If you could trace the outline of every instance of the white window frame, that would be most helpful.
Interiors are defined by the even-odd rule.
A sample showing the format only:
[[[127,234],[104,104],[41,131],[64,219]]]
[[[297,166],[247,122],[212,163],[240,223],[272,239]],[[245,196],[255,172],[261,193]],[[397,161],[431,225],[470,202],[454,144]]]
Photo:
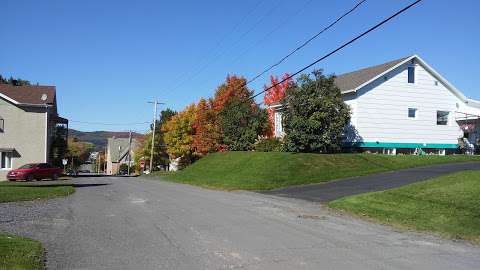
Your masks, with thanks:
[[[0,133],[4,133],[5,131],[5,121],[0,115]]]
[[[8,152],[7,151],[3,152],[0,152],[0,170],[11,170],[13,167],[13,157],[12,152]]]

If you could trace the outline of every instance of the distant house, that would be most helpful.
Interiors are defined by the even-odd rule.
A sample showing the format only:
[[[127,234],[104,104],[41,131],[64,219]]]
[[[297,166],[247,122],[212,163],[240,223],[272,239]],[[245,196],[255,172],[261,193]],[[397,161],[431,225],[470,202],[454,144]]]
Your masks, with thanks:
[[[54,133],[54,127],[59,124],[65,125],[68,129],[68,120],[58,116],[57,107],[56,90],[54,86],[14,86],[6,84],[0,84],[0,180],[4,180],[7,173],[10,169],[17,168],[27,163],[37,163],[50,162],[52,158],[51,151],[51,145],[53,141]]]
[[[113,137],[108,139],[107,148],[107,163],[106,174],[110,175],[114,175],[119,173],[119,169],[122,164],[126,164],[130,166],[134,165],[134,152],[139,146],[139,142],[134,138],[132,138],[131,144],[129,138],[117,138]]]
[[[345,146],[375,152],[381,152],[391,154],[420,151],[442,154],[455,151],[461,145],[470,148],[479,141],[480,137],[480,101],[468,98],[418,56],[413,55],[386,63],[337,76],[334,83],[341,91],[344,102],[351,107],[351,122],[345,135]],[[283,133],[281,110],[281,106],[277,105],[275,109],[275,136],[281,137]]]

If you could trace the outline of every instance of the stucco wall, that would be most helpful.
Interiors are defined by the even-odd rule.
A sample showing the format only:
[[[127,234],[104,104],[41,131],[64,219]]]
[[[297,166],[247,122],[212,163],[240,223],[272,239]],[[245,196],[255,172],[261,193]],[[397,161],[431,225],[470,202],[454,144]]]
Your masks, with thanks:
[[[4,132],[0,134],[0,148],[14,148],[12,163],[12,168],[17,168],[27,163],[40,162],[45,162],[46,158],[45,133],[46,117],[45,108],[28,109],[27,111],[16,106],[0,98],[0,115],[4,120]],[[0,170],[0,180],[5,180],[5,176],[8,170]]]

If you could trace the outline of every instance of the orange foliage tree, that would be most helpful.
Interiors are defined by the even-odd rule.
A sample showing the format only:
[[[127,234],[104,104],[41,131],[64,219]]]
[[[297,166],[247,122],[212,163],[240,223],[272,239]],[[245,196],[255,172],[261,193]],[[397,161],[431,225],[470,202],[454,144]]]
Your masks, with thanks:
[[[193,127],[195,131],[195,134],[193,140],[193,148],[198,154],[203,155],[213,152],[218,151],[219,147],[220,147],[221,133],[219,128],[217,118],[218,120],[217,113],[213,107],[213,100],[205,100],[203,97],[199,102],[196,108],[195,115],[195,119]]]
[[[227,75],[226,82],[219,86],[216,91],[213,100],[213,107],[216,112],[220,111],[229,103],[233,100],[241,100],[249,98],[254,92],[246,87],[246,79],[242,77],[239,77],[235,75]]]
[[[271,128],[266,136],[271,137],[274,135],[274,109],[270,107],[273,105],[279,104],[285,96],[285,90],[293,84],[293,80],[288,73],[285,73],[282,78],[283,83],[279,83],[278,77],[274,76],[270,76],[271,83],[269,86],[265,85],[264,88],[269,90],[265,91],[264,102],[268,107],[267,111],[268,113],[268,119],[270,123]],[[271,85],[274,87],[268,89]]]
[[[164,140],[167,147],[167,152],[171,158],[176,158],[181,157],[185,163],[189,163],[194,158],[193,143],[195,132],[194,126],[196,110],[196,104],[191,104],[182,111],[173,116],[173,117],[162,126],[162,130],[164,133]]]

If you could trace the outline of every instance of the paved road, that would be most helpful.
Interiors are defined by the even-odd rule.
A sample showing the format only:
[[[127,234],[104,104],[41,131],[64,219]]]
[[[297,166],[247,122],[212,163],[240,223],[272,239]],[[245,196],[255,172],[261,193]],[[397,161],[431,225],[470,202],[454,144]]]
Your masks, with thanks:
[[[80,184],[76,193],[69,197],[41,202],[14,204],[0,204],[1,221],[0,230],[35,238],[43,242],[46,249],[48,269],[477,269],[480,264],[480,248],[461,242],[453,242],[415,233],[398,232],[386,227],[331,213],[317,203],[247,192],[226,192],[206,190],[190,186],[138,178],[92,178],[74,180]]]
[[[439,165],[401,170],[392,172],[381,173],[367,176],[349,178],[326,183],[297,186],[263,192],[265,194],[294,198],[318,202],[328,202],[343,197],[369,192],[380,191],[398,187],[410,184],[446,174],[467,170],[480,170],[480,162],[470,162],[466,163],[459,163]]]

